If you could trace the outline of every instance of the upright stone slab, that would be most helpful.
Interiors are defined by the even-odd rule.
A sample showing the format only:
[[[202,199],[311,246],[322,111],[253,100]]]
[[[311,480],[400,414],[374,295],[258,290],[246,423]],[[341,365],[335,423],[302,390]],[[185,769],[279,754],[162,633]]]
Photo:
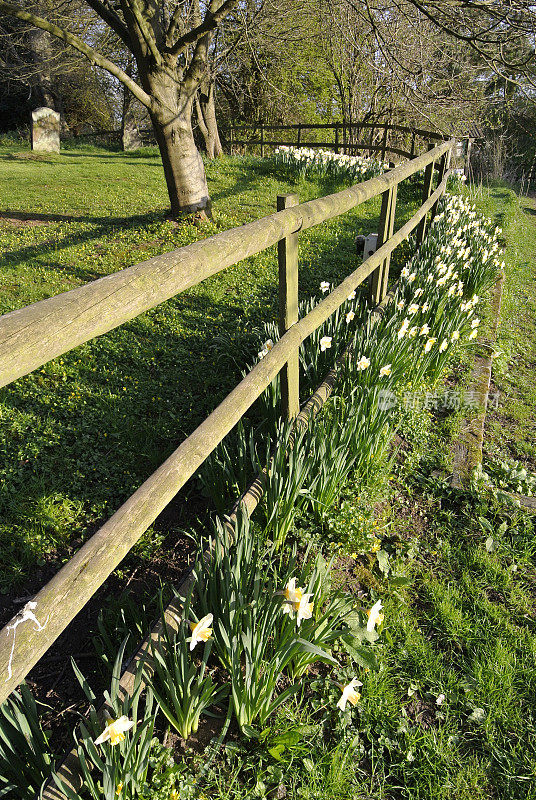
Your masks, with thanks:
[[[122,145],[124,151],[130,151],[135,150],[143,146],[143,143],[140,136],[138,128],[134,120],[127,116],[124,121],[122,135]]]
[[[40,107],[32,112],[32,151],[49,152],[60,153],[60,114],[52,109],[47,107]]]

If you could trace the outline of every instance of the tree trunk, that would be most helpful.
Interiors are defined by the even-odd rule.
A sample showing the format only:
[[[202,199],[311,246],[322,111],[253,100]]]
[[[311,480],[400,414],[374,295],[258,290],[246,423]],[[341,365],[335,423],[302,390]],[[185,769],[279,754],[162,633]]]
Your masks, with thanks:
[[[193,97],[181,93],[178,97],[177,86],[179,82],[170,78],[168,71],[158,70],[148,76],[151,92],[157,103],[150,115],[156,139],[160,151],[171,206],[169,216],[174,218],[200,211],[205,212],[205,216],[211,216],[211,205],[203,162],[195,144],[192,127],[192,115]]]
[[[219,135],[216,115],[214,93],[214,81],[210,80],[200,86],[199,90],[196,96],[196,109],[199,126],[204,139],[207,156],[211,160],[222,155],[223,151]]]

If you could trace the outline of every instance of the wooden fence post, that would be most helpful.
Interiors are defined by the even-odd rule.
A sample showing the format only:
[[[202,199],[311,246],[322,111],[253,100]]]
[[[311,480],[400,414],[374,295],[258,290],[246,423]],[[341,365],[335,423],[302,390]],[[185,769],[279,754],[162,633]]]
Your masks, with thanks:
[[[260,157],[263,158],[264,156],[264,127],[262,121],[260,124]]]
[[[298,124],[297,139],[297,147],[300,147],[301,143],[302,128],[302,124],[300,123]]]
[[[385,123],[384,132],[382,143],[381,158],[382,161],[385,161],[387,145],[388,131],[388,125],[389,124]]]
[[[416,137],[415,131],[412,132],[411,147],[410,151],[412,159],[415,155],[416,145],[415,143]]]
[[[339,154],[339,124],[340,123],[336,122],[334,128],[335,126],[335,142],[334,149],[335,153]]]
[[[440,185],[444,177],[449,165],[450,155],[450,150],[448,153],[444,153],[441,157],[439,162],[438,177],[438,186]],[[437,212],[439,202],[439,198],[432,207],[430,221],[433,220]]]
[[[377,249],[379,249],[393,234],[396,209],[397,191],[396,185],[383,192],[378,232]],[[369,287],[369,300],[372,306],[378,305],[386,294],[390,261],[390,255],[378,267],[371,275],[371,279]]]
[[[422,202],[424,203],[430,196],[432,192],[432,187],[435,164],[435,160],[427,165],[425,169]],[[416,236],[417,246],[421,245],[424,239],[426,232],[426,226],[427,220],[425,215],[417,227]],[[433,143],[429,142],[428,150],[434,149]]]
[[[231,123],[229,134],[229,150],[231,156],[233,153],[234,127]]]
[[[282,337],[298,320],[298,232],[289,235],[278,242],[279,288],[279,330]],[[299,349],[292,353],[280,374],[281,381],[282,413],[283,418],[290,420],[294,419],[299,413],[300,409],[299,400]],[[295,193],[277,196],[277,210],[279,211],[299,204],[299,198]]]

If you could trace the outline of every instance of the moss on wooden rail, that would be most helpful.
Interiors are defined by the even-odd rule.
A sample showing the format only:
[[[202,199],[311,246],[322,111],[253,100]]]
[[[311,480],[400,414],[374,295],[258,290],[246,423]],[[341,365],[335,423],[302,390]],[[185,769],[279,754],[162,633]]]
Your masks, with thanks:
[[[310,335],[346,301],[350,293],[372,273],[400,243],[406,239],[443,193],[447,177],[407,223],[311,311],[291,328],[223,401],[88,541],[34,598],[33,614],[38,624],[30,618],[22,620],[19,614],[0,631],[0,703],[17,686],[122,560],[132,547],[213,450],[231,430],[275,377],[304,340]],[[350,203],[361,187],[357,186],[313,203],[313,211],[307,212],[308,203],[278,212],[278,216],[293,214],[301,208],[301,220],[308,228],[321,210],[328,217],[338,215],[330,199],[344,197],[340,204]],[[395,171],[380,177],[382,191],[396,183],[391,179]],[[435,157],[448,149],[446,143],[425,155]],[[404,165],[399,171],[411,174],[411,165]]]
[[[299,230],[307,229],[346,212],[407,178],[447,151],[453,144],[449,141],[385,174],[330,195],[301,204],[151,259],[67,292],[12,312],[0,317],[0,388],[79,345],[111,330],[234,264],[275,244],[281,239]]]

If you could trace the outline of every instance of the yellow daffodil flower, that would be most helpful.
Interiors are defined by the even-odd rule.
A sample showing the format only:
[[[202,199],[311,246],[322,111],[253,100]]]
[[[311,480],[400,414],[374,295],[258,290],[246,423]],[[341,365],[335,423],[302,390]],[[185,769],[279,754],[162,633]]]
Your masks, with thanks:
[[[373,606],[372,608],[366,611],[368,618],[367,627],[367,631],[369,632],[373,631],[376,625],[380,625],[384,621],[384,616],[381,612],[382,604],[381,600],[378,600]]]
[[[125,732],[129,730],[134,726],[134,722],[130,720],[124,715],[116,720],[110,718],[106,723],[106,728],[94,742],[94,744],[102,744],[107,741],[113,746],[125,740]]]
[[[212,635],[212,629],[210,626],[213,620],[213,614],[208,614],[197,623],[191,622],[189,623],[192,635],[190,641],[190,651],[192,651],[199,642],[206,642]]]
[[[355,678],[350,681],[350,683],[343,686],[339,684],[336,685],[341,689],[342,693],[341,697],[336,705],[341,711],[345,710],[347,702],[354,706],[357,704],[361,696],[359,692],[355,690],[364,684]]]

